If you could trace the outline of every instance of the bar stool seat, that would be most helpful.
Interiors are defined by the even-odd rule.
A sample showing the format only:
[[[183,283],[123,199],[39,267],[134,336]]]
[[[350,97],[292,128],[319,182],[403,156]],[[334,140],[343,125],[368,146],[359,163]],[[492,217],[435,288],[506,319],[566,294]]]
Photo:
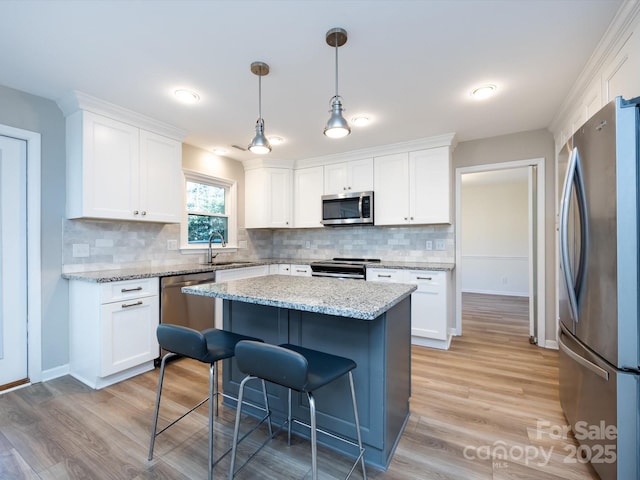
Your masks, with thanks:
[[[234,478],[235,470],[236,450],[242,406],[241,401],[246,383],[253,379],[265,380],[288,388],[288,416],[286,422],[288,433],[288,441],[290,445],[291,427],[293,422],[307,426],[311,432],[312,466],[312,479],[317,480],[317,432],[324,433],[358,448],[358,455],[347,477],[351,475],[358,463],[361,462],[363,477],[366,480],[366,472],[364,458],[364,449],[362,443],[352,372],[358,365],[351,359],[291,344],[274,345],[251,341],[239,341],[235,349],[235,357],[239,370],[247,375],[240,385],[232,451],[229,479]],[[357,443],[317,428],[314,391],[348,374],[355,420]],[[307,394],[310,410],[310,425],[291,417],[291,394],[292,390]]]
[[[166,324],[162,324],[157,327],[156,333],[160,347],[168,352],[163,357],[161,363],[148,459],[152,461],[155,441],[158,436],[204,403],[209,401],[208,436],[209,443],[208,462],[208,478],[211,479],[213,467],[222,457],[213,463],[213,433],[214,416],[218,416],[218,395],[229,396],[218,392],[218,375],[217,362],[234,356],[236,344],[241,341],[251,341],[255,343],[262,343],[260,339],[214,328],[199,331],[182,326]],[[171,357],[187,357],[209,365],[209,395],[195,406],[157,432],[158,417],[165,370],[167,362]],[[266,399],[266,389],[263,382],[263,393]]]

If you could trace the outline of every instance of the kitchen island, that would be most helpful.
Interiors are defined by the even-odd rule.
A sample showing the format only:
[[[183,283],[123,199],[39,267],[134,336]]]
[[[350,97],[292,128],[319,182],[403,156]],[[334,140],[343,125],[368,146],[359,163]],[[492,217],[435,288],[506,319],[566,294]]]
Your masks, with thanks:
[[[353,359],[358,365],[353,372],[363,440],[366,450],[365,459],[368,464],[380,469],[387,468],[409,415],[410,379],[411,293],[416,289],[415,285],[382,283],[326,278],[273,275],[262,277],[182,288],[185,293],[224,298],[224,329],[253,336],[274,344],[290,343]],[[348,379],[344,377],[316,391],[318,427],[334,431],[346,437],[353,438],[355,429],[353,415],[349,406]],[[270,406],[276,422],[282,422],[286,415],[287,390],[276,385],[268,384]],[[243,376],[231,359],[225,361],[223,369],[223,390],[236,395]],[[308,403],[304,395],[294,394],[293,416],[308,418]],[[319,434],[318,442],[353,456],[355,451],[344,450],[344,445]],[[262,403],[260,389],[246,389],[248,399],[258,404]],[[296,424],[293,431],[308,438],[308,431]]]

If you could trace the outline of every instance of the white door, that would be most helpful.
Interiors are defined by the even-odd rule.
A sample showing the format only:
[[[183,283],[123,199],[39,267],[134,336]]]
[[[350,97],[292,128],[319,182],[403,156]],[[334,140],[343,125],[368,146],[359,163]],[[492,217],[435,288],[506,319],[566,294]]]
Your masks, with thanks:
[[[26,227],[27,219],[26,189],[27,179],[26,141],[0,135],[0,313],[0,390],[28,382],[27,357],[27,233]]]

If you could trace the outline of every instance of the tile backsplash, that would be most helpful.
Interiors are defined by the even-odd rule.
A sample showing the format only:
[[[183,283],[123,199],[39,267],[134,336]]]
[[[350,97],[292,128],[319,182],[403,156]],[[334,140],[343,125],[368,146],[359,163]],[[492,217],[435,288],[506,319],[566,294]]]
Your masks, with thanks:
[[[450,225],[391,227],[351,227],[304,229],[253,230],[240,229],[238,233],[239,244],[247,246],[234,253],[225,254],[225,260],[246,260],[268,258],[306,259],[324,259],[336,257],[363,257],[397,261],[416,261],[453,262],[455,257],[454,246],[454,227]],[[168,246],[174,242],[179,248],[180,238],[180,225],[132,222],[71,220],[62,219],[63,249],[62,253],[63,271],[74,272],[121,268],[131,266],[150,266],[194,263],[204,260],[203,253],[182,253],[178,250],[169,250]],[[431,242],[432,250],[426,249],[427,241]]]

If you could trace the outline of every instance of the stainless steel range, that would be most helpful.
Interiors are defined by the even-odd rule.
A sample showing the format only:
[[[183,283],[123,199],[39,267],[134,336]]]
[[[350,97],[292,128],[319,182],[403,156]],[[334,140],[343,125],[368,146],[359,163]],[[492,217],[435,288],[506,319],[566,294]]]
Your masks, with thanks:
[[[366,265],[372,263],[380,263],[381,259],[351,258],[334,258],[331,260],[319,261],[315,262],[311,262],[312,276],[321,277],[328,277],[350,279],[366,279]]]

